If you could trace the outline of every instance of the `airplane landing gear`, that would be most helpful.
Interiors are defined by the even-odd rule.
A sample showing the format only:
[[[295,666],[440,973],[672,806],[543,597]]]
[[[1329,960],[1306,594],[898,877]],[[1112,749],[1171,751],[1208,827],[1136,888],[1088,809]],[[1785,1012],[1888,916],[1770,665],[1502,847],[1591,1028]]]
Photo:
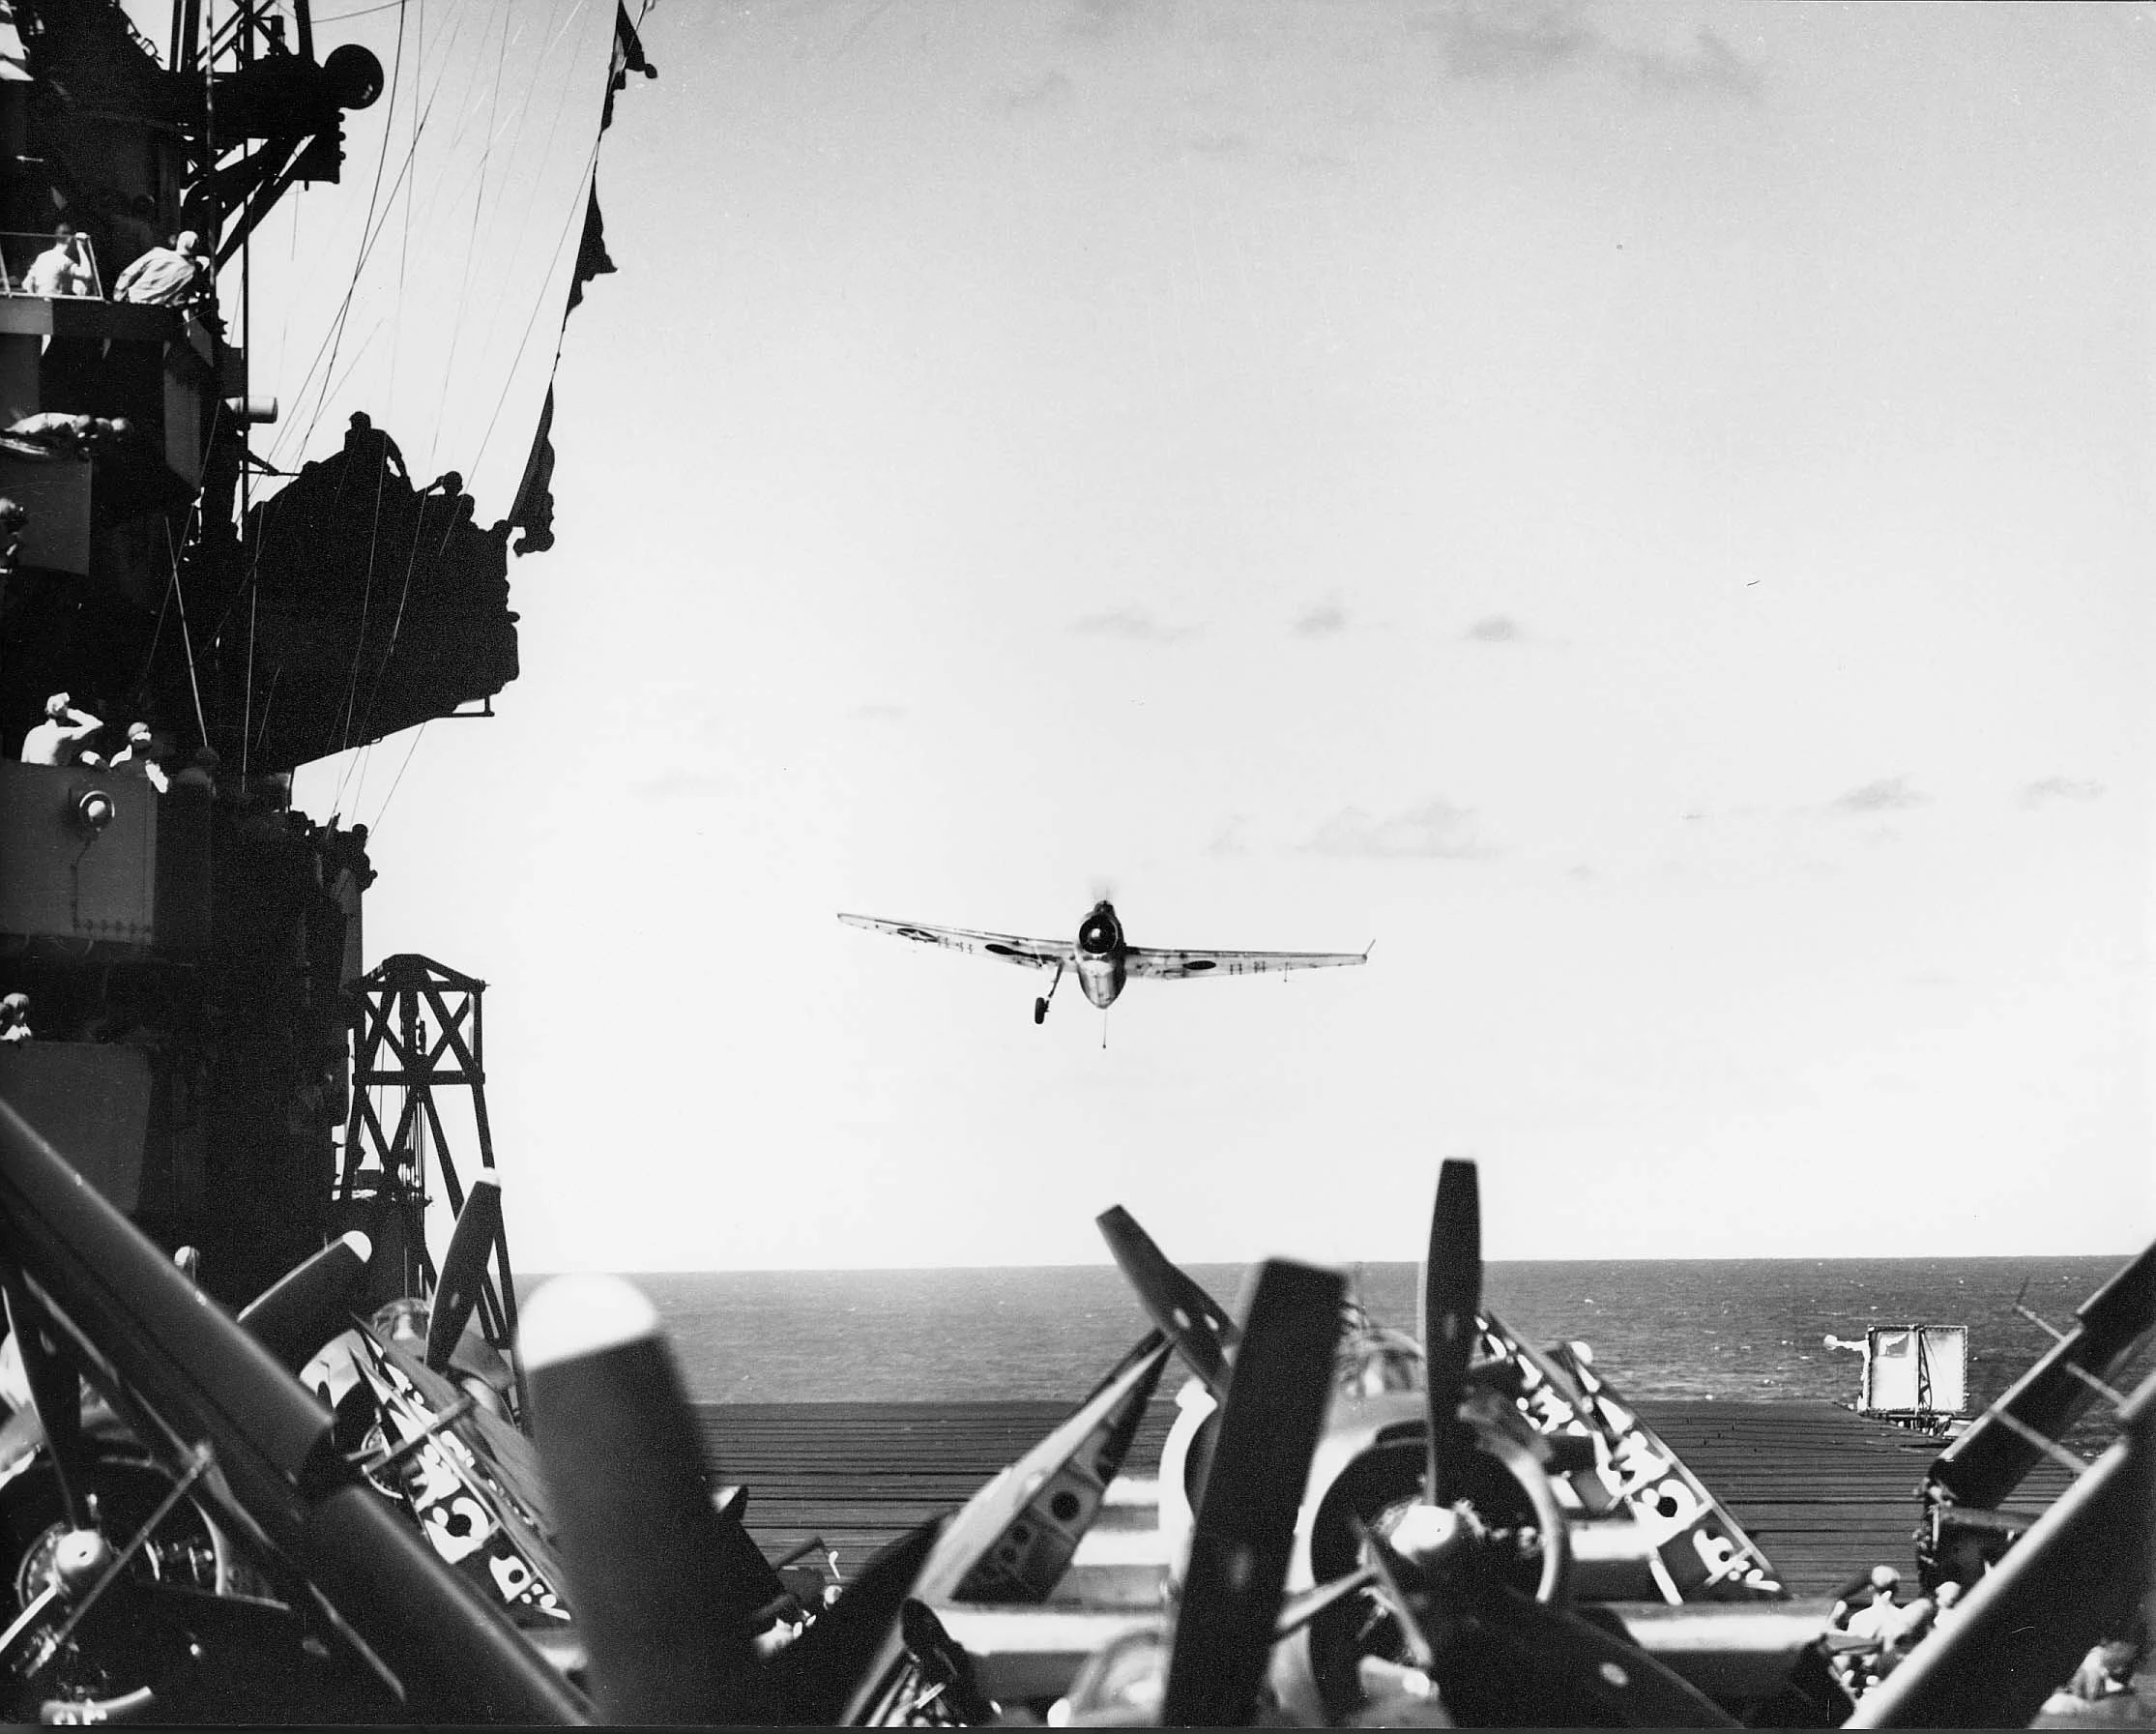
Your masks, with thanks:
[[[1063,974],[1064,965],[1060,961],[1056,967],[1056,973],[1047,995],[1035,998],[1034,1012],[1034,1020],[1037,1026],[1043,1023],[1051,1001]]]

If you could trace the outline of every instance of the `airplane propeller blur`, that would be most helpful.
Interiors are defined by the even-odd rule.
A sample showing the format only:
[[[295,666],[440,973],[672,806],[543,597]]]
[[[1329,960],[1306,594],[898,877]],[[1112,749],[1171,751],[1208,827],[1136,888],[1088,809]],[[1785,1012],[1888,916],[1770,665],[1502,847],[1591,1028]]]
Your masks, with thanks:
[[[1106,1011],[1132,978],[1175,980],[1357,965],[1367,961],[1369,953],[1326,954],[1298,952],[1170,950],[1130,946],[1112,904],[1103,896],[1083,919],[1074,940],[1055,940],[933,926],[842,913],[837,918],[847,924],[965,953],[990,955],[1030,968],[1053,968],[1056,972],[1048,993],[1034,1000],[1034,1022],[1040,1024],[1066,969],[1074,970],[1083,992],[1092,1004]]]

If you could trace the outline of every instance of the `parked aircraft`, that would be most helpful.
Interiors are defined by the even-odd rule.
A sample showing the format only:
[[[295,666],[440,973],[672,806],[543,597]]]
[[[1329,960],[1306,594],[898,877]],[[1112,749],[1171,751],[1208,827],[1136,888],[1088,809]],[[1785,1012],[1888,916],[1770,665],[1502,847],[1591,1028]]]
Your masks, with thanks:
[[[843,913],[837,918],[847,924],[957,951],[995,956],[1025,967],[1056,969],[1049,992],[1034,1001],[1034,1022],[1041,1023],[1066,968],[1075,970],[1081,989],[1092,1004],[1106,1011],[1131,978],[1173,980],[1355,965],[1366,962],[1370,955],[1264,951],[1171,950],[1130,946],[1112,904],[1104,897],[1083,918],[1074,940],[1056,940],[939,926]]]
[[[655,1310],[618,1281],[583,1278],[535,1298],[523,1321],[535,1436],[497,1425],[448,1347],[488,1213],[452,1243],[427,1356],[393,1339],[366,1344],[384,1433],[355,1453],[290,1365],[343,1319],[365,1259],[357,1236],[333,1244],[232,1318],[0,1102],[0,1281],[21,1353],[35,1459],[5,1485],[16,1613],[0,1639],[0,1711],[11,1720],[685,1722],[945,1725],[1026,1718],[1057,1691],[1069,1723],[1479,1725],[1952,1725],[2025,1719],[2089,1643],[2130,1622],[2148,1586],[2146,1550],[2117,1544],[2147,1509],[2156,1378],[2122,1402],[2119,1438],[1969,1593],[1960,1627],[1929,1641],[1851,1717],[1823,1661],[1825,1606],[1784,1600],[1757,1551],[1579,1355],[1521,1344],[1483,1307],[1475,1172],[1452,1162],[1441,1178],[1424,1272],[1420,1390],[1395,1378],[1403,1346],[1360,1329],[1339,1274],[1273,1261],[1235,1321],[1117,1210],[1102,1224],[1156,1327],[1057,1430],[966,1505],[886,1548],[787,1642],[764,1635],[780,1585],[739,1525],[739,1496],[718,1496]],[[1051,1598],[1122,1467],[1171,1344],[1216,1396],[1173,1594],[1162,1611],[1058,1606]],[[2150,1253],[2083,1309],[2080,1331],[1996,1410],[2062,1419],[2148,1328]],[[2025,1420],[2002,1448],[1977,1428],[1932,1474],[1945,1490],[1991,1499],[2016,1477]]]

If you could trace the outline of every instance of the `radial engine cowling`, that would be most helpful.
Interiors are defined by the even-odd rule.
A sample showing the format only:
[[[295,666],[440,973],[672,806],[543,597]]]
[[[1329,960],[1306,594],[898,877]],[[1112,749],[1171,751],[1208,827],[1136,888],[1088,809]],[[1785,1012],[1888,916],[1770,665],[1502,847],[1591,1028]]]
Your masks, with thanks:
[[[1421,1391],[1398,1389],[1362,1394],[1346,1387],[1336,1391],[1323,1440],[1314,1458],[1287,1584],[1288,1596],[1347,1576],[1364,1564],[1363,1530],[1384,1535],[1424,1496],[1427,1451],[1426,1400]],[[1589,1531],[1590,1574],[1601,1576],[1602,1524],[1568,1507],[1556,1488],[1564,1464],[1553,1461],[1553,1442],[1518,1421],[1517,1411],[1491,1393],[1477,1393],[1461,1410],[1475,1437],[1458,1492],[1487,1535],[1480,1561],[1515,1589],[1547,1604],[1563,1605],[1583,1587],[1575,1570],[1575,1536]],[[1289,1716],[1331,1725],[1365,1705],[1358,1665],[1364,1655],[1402,1664],[1392,1627],[1373,1594],[1358,1592],[1329,1606],[1275,1650],[1271,1685]],[[1191,1514],[1202,1486],[1218,1407],[1201,1385],[1192,1380],[1178,1396],[1179,1415],[1163,1447],[1160,1477],[1160,1523],[1172,1559],[1180,1559],[1186,1544]],[[1644,1581],[1629,1593],[1653,1592]]]
[[[1088,955],[1104,956],[1113,954],[1121,942],[1122,935],[1119,922],[1110,907],[1104,903],[1097,906],[1081,926],[1077,941],[1080,952]]]

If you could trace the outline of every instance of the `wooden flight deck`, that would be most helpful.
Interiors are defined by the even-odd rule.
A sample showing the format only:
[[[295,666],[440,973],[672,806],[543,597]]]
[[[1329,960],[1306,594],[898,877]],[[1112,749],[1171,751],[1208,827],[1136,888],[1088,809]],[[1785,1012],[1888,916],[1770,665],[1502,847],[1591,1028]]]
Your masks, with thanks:
[[[841,1572],[850,1576],[876,1548],[938,1512],[952,1510],[1068,1414],[1070,1405],[1044,1402],[699,1404],[698,1416],[715,1481],[748,1486],[747,1527],[773,1557],[817,1534],[839,1552]],[[1637,1409],[1764,1549],[1794,1597],[1826,1596],[1871,1565],[1893,1564],[1912,1577],[1917,1485],[1943,1442],[1818,1402],[1641,1401]],[[1175,1408],[1165,1394],[1151,1405],[1125,1463],[1124,1509],[1102,1522],[1108,1532],[1146,1523],[1147,1494]],[[2062,1466],[2045,1462],[2032,1471],[2006,1509],[2034,1516],[2064,1489],[2070,1477]],[[1098,1535],[1078,1558],[1143,1555]]]

